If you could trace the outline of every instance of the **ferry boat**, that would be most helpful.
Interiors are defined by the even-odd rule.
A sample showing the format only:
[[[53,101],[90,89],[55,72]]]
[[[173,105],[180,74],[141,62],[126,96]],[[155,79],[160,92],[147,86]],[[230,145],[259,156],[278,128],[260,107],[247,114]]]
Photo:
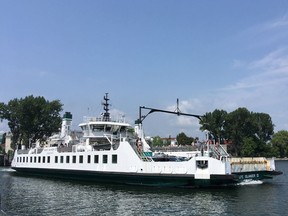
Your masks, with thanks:
[[[246,180],[259,180],[271,178],[282,173],[275,170],[275,163],[273,159],[258,159],[255,163],[255,158],[250,160],[243,159],[233,160],[221,145],[208,144],[199,151],[192,152],[182,155],[153,152],[145,139],[142,124],[147,115],[154,112],[163,112],[180,115],[186,115],[200,118],[200,116],[182,113],[178,110],[174,112],[144,107],[140,107],[139,112],[139,118],[135,123],[135,128],[128,124],[123,117],[113,119],[110,115],[108,94],[106,93],[103,104],[104,108],[104,113],[99,117],[84,117],[84,121],[79,125],[83,132],[83,136],[78,143],[72,142],[64,143],[60,142],[41,147],[37,145],[28,149],[22,149],[16,150],[12,162],[11,167],[18,172],[35,175],[59,177],[59,178],[118,184],[173,187],[201,187],[236,184]],[[67,129],[71,125],[72,115],[65,115],[62,124],[62,134],[68,134]],[[149,113],[143,117],[141,111],[148,108]],[[61,141],[66,140],[62,136]]]

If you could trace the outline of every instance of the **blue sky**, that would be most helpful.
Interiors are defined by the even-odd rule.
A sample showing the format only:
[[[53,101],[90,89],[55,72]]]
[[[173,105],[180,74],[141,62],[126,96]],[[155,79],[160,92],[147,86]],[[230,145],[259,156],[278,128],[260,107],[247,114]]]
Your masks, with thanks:
[[[175,111],[176,101],[179,97],[181,111],[196,114],[203,114],[220,108],[230,112],[240,107],[245,107],[250,111],[268,113],[272,118],[276,130],[288,130],[288,44],[288,1],[278,0],[231,1],[227,0],[210,1],[182,0],[147,0],[143,1],[127,0],[84,0],[52,0],[42,1],[0,0],[0,101],[6,103],[11,99],[24,97],[29,95],[42,96],[49,100],[59,99],[64,105],[64,111],[71,111],[73,115],[73,125],[76,130],[84,115],[97,115],[102,111],[101,102],[104,93],[108,92],[111,100],[113,113],[125,113],[127,119],[131,124],[137,119],[139,106],[144,106]],[[184,131],[188,136],[202,136],[197,119],[159,114],[153,114],[144,121],[146,135],[174,136]],[[7,125],[5,121],[0,124],[0,130],[7,130]]]

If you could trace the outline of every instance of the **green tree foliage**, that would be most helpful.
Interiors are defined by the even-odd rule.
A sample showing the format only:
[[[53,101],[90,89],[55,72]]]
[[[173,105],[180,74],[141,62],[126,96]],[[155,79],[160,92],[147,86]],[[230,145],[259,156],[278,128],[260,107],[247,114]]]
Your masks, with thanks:
[[[271,139],[274,132],[274,127],[272,123],[271,117],[267,114],[263,113],[255,113],[251,112],[245,108],[239,108],[234,111],[229,113],[222,110],[216,110],[211,113],[206,113],[200,122],[201,125],[200,130],[208,130],[212,133],[215,140],[216,141],[220,140],[223,144],[223,140],[228,140],[233,143],[229,147],[229,151],[232,155],[239,156],[257,156],[270,155],[271,152],[275,153],[272,148],[268,144]]]
[[[153,136],[152,145],[154,147],[163,146],[163,141],[160,136],[155,136],[154,138]]]
[[[288,157],[288,131],[282,130],[274,134],[271,141],[272,145],[277,149],[277,156],[280,157]]]
[[[243,139],[246,137],[253,137],[253,128],[252,130],[253,125],[250,113],[246,108],[238,108],[238,109],[228,114],[224,126],[226,138],[232,141],[232,145],[230,145],[230,149],[231,153],[237,156],[241,156],[241,151],[243,143]]]
[[[3,117],[5,110],[5,104],[2,102],[0,102],[0,121],[4,120],[3,119]]]
[[[7,119],[8,121],[8,125],[13,136],[12,137],[12,145],[14,145],[18,142],[20,135],[20,126],[19,117],[18,118],[17,115],[19,116],[20,110],[20,106],[19,105],[20,101],[19,100],[15,98],[14,100],[10,100],[7,105],[3,103],[1,103],[0,108],[0,118],[3,119]]]
[[[219,141],[221,142],[224,136],[223,131],[224,133],[223,129],[225,122],[227,114],[227,112],[223,110],[219,110],[217,109],[210,113],[206,113],[200,121],[200,125],[201,124],[203,125],[199,128],[203,131],[203,130],[207,130],[213,134],[213,139],[214,137],[215,141]]]
[[[265,142],[270,141],[274,132],[274,125],[273,125],[271,117],[268,114],[264,113],[251,113],[253,121],[255,131],[255,135],[263,142]]]
[[[183,132],[179,133],[176,137],[176,138],[178,145],[191,145],[191,143],[192,143],[194,139],[190,137],[186,137],[188,136]]]
[[[0,144],[5,144],[6,138],[6,134],[5,132],[2,136],[2,138]]]
[[[244,155],[248,157],[252,157],[257,155],[256,149],[257,147],[257,145],[255,141],[252,137],[244,137],[243,139],[243,143],[241,151],[241,155]]]
[[[55,100],[50,102],[43,97],[33,97],[32,95],[24,98],[19,99],[15,98],[15,99],[9,101],[8,104],[0,103],[0,118],[8,120],[8,125],[12,134],[12,144],[23,143],[27,145],[29,142],[29,138],[33,143],[37,140],[43,140],[47,137],[52,135],[52,133],[56,132],[60,129],[61,121],[60,111],[62,111],[62,105],[59,100]]]

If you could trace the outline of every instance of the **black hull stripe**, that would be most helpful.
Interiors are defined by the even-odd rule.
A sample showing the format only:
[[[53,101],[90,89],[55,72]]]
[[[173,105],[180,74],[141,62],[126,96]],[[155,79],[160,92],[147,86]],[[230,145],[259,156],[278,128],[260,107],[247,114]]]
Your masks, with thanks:
[[[234,184],[237,180],[236,175],[211,175],[209,179],[195,179],[194,175],[180,174],[157,174],[135,173],[109,172],[86,171],[80,170],[51,169],[29,168],[25,168],[13,167],[13,169],[19,172],[31,175],[44,176],[50,176],[58,178],[67,179],[82,180],[87,181],[108,183],[125,184],[137,185],[158,186],[182,187],[205,186],[221,185]]]

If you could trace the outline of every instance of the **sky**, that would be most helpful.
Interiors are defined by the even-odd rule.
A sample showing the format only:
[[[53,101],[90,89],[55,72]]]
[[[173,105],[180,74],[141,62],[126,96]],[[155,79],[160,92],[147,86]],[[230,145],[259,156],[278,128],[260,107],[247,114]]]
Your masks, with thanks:
[[[143,106],[173,111],[177,109],[176,102],[179,98],[179,110],[183,112],[202,115],[220,108],[230,113],[240,107],[246,107],[249,111],[269,114],[275,126],[274,132],[288,129],[288,0],[243,0],[239,1],[221,0],[216,1],[208,0],[84,0],[0,0],[0,102],[6,103],[15,98],[23,98],[30,95],[44,97],[49,101],[60,100],[63,105],[63,112],[70,111],[73,115],[73,129],[79,129],[78,125],[83,120],[83,116],[98,116],[102,111],[101,103],[105,93],[109,93],[111,113],[125,115],[127,121],[133,125],[139,114],[139,106]],[[159,113],[148,115],[142,124],[147,136],[173,137],[182,132],[189,136],[201,138],[205,136],[199,129],[199,122],[196,118],[175,116]],[[0,130],[8,131],[7,122],[1,121]]]

